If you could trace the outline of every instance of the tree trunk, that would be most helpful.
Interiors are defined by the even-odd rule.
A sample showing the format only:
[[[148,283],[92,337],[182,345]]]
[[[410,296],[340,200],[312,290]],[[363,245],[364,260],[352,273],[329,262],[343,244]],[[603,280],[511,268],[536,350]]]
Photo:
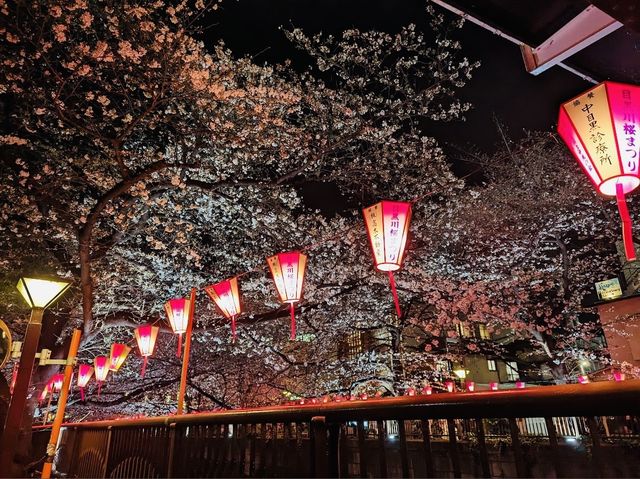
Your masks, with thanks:
[[[93,283],[91,273],[90,243],[91,239],[90,230],[83,228],[80,233],[79,238],[79,250],[80,272],[81,283],[82,305],[83,334],[86,338],[92,330],[93,322],[92,314],[93,300]]]

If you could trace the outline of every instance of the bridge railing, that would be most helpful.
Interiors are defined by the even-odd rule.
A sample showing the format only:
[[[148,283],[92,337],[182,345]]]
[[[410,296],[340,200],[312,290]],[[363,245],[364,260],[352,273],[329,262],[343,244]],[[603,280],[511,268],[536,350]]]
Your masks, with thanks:
[[[287,406],[150,418],[67,424],[62,435],[55,464],[57,471],[71,477],[398,477],[605,477],[640,476],[640,380],[488,392],[440,394],[297,406]]]

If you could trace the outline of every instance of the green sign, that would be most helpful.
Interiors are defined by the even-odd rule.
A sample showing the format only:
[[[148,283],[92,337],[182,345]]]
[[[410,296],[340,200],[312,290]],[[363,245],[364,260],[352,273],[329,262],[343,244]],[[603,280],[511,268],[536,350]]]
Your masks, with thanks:
[[[617,298],[622,296],[623,294],[618,277],[611,279],[595,283],[596,291],[599,299],[604,300],[609,300]]]

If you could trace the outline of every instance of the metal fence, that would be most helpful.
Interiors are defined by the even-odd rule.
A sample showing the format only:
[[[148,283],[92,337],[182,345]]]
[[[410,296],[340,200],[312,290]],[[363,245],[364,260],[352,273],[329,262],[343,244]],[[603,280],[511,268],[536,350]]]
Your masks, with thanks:
[[[436,394],[432,395],[229,411],[213,413],[88,423],[67,424],[61,437],[56,460],[56,471],[73,477],[383,477],[640,477],[640,380],[488,392]]]

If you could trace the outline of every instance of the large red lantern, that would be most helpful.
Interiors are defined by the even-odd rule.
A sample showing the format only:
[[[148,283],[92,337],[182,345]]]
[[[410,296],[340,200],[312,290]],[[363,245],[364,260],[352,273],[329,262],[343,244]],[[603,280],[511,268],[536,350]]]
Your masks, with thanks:
[[[632,226],[626,203],[625,196],[640,185],[639,163],[640,159],[640,87],[636,86],[611,82],[603,82],[561,106],[558,123],[558,132],[569,148],[598,192],[605,196],[616,197],[622,224],[623,238],[627,260],[632,261],[636,259],[632,236]]]
[[[395,306],[398,317],[402,317],[393,272],[401,268],[404,257],[404,252],[407,241],[411,216],[411,202],[382,201],[363,210],[367,231],[373,255],[375,267],[379,270],[388,272],[391,287]]]
[[[109,371],[117,372],[123,364],[131,350],[130,346],[120,343],[114,343],[111,347],[110,353],[109,364]]]
[[[53,392],[60,392],[62,389],[64,378],[64,374],[59,373],[52,376],[51,383],[53,387]]]
[[[173,332],[178,335],[178,343],[176,356],[180,358],[180,354],[182,347],[182,336],[187,330],[190,308],[190,300],[184,298],[170,299],[164,306],[165,312]]]
[[[100,396],[102,383],[106,380],[108,375],[109,369],[108,358],[105,356],[98,356],[94,358],[95,377],[98,384],[98,396]]]
[[[80,364],[78,367],[78,372],[77,385],[80,390],[81,394],[81,400],[84,401],[85,397],[84,389],[87,385],[93,375],[94,369],[93,367],[87,364]]]
[[[141,372],[141,377],[144,377],[148,359],[153,353],[157,337],[159,331],[159,327],[148,324],[146,325],[140,326],[135,329],[135,335],[141,357],[143,355],[143,364]]]
[[[225,317],[231,320],[232,339],[234,343],[236,339],[236,318],[241,312],[240,297],[237,277],[235,277],[204,288],[207,294],[215,303]]]
[[[296,329],[294,305],[301,300],[307,256],[302,253],[293,251],[295,252],[280,253],[267,259],[268,264],[277,290],[281,301],[290,305],[291,319],[291,328],[290,339],[295,341],[296,333]]]

